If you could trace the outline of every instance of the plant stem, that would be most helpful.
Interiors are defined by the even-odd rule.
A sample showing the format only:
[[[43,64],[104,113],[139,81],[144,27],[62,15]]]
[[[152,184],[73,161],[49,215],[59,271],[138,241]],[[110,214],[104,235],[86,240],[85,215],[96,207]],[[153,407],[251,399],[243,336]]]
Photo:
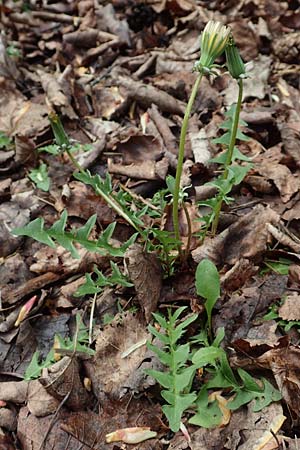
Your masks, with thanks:
[[[186,217],[188,230],[188,237],[186,247],[186,249],[184,253],[184,260],[185,262],[188,258],[190,250],[192,235],[192,225],[191,220],[187,207],[185,203],[183,203],[183,209]]]
[[[178,210],[179,199],[180,183],[183,166],[184,154],[186,137],[188,125],[188,122],[195,99],[197,94],[202,77],[202,73],[200,73],[197,78],[194,84],[188,103],[186,108],[181,130],[179,147],[177,168],[176,172],[175,185],[173,199],[173,224],[175,236],[176,240],[180,241],[179,225]],[[180,256],[182,253],[180,243],[178,249]]]
[[[229,146],[225,163],[224,171],[222,177],[223,180],[227,180],[229,171],[229,166],[231,165],[234,148],[235,145],[241,107],[243,92],[243,80],[240,78],[238,81],[238,87],[239,89],[238,94],[238,98],[234,118],[231,133]],[[212,225],[212,235],[215,235],[218,227],[219,219],[223,201],[223,196],[224,195],[220,194],[218,203],[214,212],[215,214],[214,219]]]
[[[72,162],[74,166],[78,169],[79,172],[85,174],[85,170],[83,168],[74,157],[72,154],[72,151],[71,153],[70,148],[66,147],[66,152],[68,155],[68,156]]]

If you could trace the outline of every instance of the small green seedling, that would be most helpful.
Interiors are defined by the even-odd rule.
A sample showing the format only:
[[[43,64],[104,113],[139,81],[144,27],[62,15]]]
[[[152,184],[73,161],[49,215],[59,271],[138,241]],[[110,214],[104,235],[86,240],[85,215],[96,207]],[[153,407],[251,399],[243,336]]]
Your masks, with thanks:
[[[12,142],[11,138],[8,137],[4,132],[0,131],[0,149],[9,149],[12,144]]]
[[[169,311],[168,321],[162,315],[153,313],[154,318],[161,327],[161,331],[159,331],[153,326],[149,324],[149,331],[161,342],[163,347],[161,348],[148,342],[148,348],[154,352],[162,363],[168,368],[167,372],[162,372],[155,370],[147,370],[146,373],[156,379],[160,385],[165,389],[160,393],[167,403],[162,408],[164,413],[168,420],[171,430],[175,432],[179,430],[182,415],[185,410],[193,404],[196,399],[196,394],[190,391],[192,382],[196,369],[196,367],[190,363],[190,347],[188,343],[182,345],[178,343],[179,339],[184,335],[189,324],[196,320],[197,315],[192,315],[182,322],[178,323],[179,317],[186,307],[181,307],[173,314]]]
[[[280,304],[273,304],[269,309],[268,313],[263,316],[263,319],[267,321],[268,320],[275,320],[277,324],[277,326],[281,327],[286,333],[289,332],[292,327],[296,327],[296,328],[300,329],[300,321],[292,320],[284,320],[280,317],[278,313],[278,309],[280,305],[281,304],[284,303],[284,298],[280,303]]]
[[[206,299],[205,305],[204,305],[207,313],[208,325],[208,333],[211,338],[212,334],[212,311],[214,306],[216,302],[220,296],[220,281],[219,274],[215,265],[208,259],[204,259],[198,264],[195,275],[196,279],[195,281],[197,294]]]
[[[112,271],[111,275],[107,277],[100,271],[96,267],[93,274],[87,273],[85,274],[86,280],[84,284],[79,287],[74,295],[76,297],[87,295],[97,294],[102,292],[103,288],[107,286],[111,287],[119,285],[126,287],[130,287],[134,285],[130,282],[129,283],[128,277],[122,274],[119,268],[113,261],[110,262]],[[94,274],[94,279],[92,278]]]
[[[41,163],[39,167],[30,171],[28,175],[29,178],[35,183],[38,188],[46,192],[48,192],[50,187],[50,179],[48,175],[47,166],[45,163]]]
[[[95,353],[95,351],[88,347],[89,339],[88,329],[85,326],[79,314],[76,314],[76,331],[75,335],[73,339],[69,338],[63,339],[60,335],[55,335],[54,341],[59,348],[61,352],[67,351],[70,354],[77,352],[84,353],[93,356]],[[25,372],[24,376],[24,380],[29,380],[37,378],[41,375],[42,370],[49,367],[54,364],[57,360],[56,351],[58,350],[53,347],[44,360],[40,361],[39,353],[37,350],[34,354],[30,363]]]

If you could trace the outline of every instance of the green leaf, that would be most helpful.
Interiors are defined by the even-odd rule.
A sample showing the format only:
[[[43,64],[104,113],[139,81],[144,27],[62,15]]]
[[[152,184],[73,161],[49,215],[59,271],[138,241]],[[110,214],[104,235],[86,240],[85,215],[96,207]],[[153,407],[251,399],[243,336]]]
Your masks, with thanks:
[[[178,393],[185,390],[187,388],[190,383],[191,379],[194,375],[196,370],[196,366],[194,365],[181,370],[181,371],[182,372],[173,374],[174,376],[174,391]]]
[[[232,165],[228,168],[229,174],[230,175],[232,176],[232,180],[234,180],[234,185],[239,185],[243,180],[247,174],[251,169],[253,166],[253,164],[248,164],[244,166],[234,165]]]
[[[206,299],[205,306],[207,314],[208,320],[208,326],[210,333],[212,328],[211,319],[212,311],[215,304],[220,295],[220,280],[218,272],[216,267],[209,259],[204,259],[199,263],[197,267],[195,277],[196,275],[196,288],[197,294],[205,298]]]
[[[55,249],[55,244],[53,240],[55,240],[66,249],[69,250],[74,258],[79,258],[79,254],[74,245],[76,242],[89,251],[93,251],[102,255],[108,255],[118,257],[123,257],[126,250],[134,241],[137,237],[137,233],[135,234],[127,241],[119,247],[113,247],[108,241],[110,238],[114,229],[111,224],[104,231],[97,241],[89,240],[88,238],[96,219],[95,215],[90,218],[85,225],[77,230],[72,230],[66,233],[65,228],[67,220],[67,213],[65,210],[58,221],[54,223],[50,229],[46,230],[44,228],[44,223],[43,219],[39,218],[31,222],[24,227],[13,229],[12,233],[16,235],[22,235],[29,236]]]
[[[196,271],[196,290],[197,294],[203,297],[211,302],[215,302],[220,296],[220,281],[218,272],[216,267],[209,259],[203,259],[198,265]]]
[[[171,310],[168,311],[168,321],[160,314],[153,313],[153,316],[163,329],[165,334],[160,332],[150,324],[148,330],[164,344],[164,349],[159,348],[153,344],[147,343],[149,349],[153,351],[158,357],[161,362],[168,368],[168,372],[162,372],[155,370],[148,370],[145,372],[153,377],[166,389],[161,392],[162,397],[170,404],[162,407],[164,413],[168,419],[170,428],[174,431],[179,431],[182,414],[196,399],[196,394],[190,392],[192,382],[197,368],[193,365],[188,366],[188,362],[190,358],[190,348],[188,343],[176,345],[177,339],[185,332],[188,325],[196,319],[197,315],[192,315],[176,326],[176,324],[185,307],[180,307],[172,314]]]
[[[162,350],[158,347],[148,342],[147,341],[147,346],[149,350],[156,354],[159,359],[164,365],[169,366],[171,365],[172,359],[170,353],[166,352]]]
[[[189,343],[186,343],[186,344],[178,346],[174,352],[173,355],[173,360],[175,365],[178,366],[185,364],[188,359],[189,355],[189,352],[190,348]]]
[[[252,160],[251,159],[241,153],[238,147],[234,146],[231,162],[233,162],[237,160],[248,162]],[[227,157],[228,151],[226,151],[217,156],[217,157],[210,159],[210,162],[215,163],[221,164],[225,164],[227,160]]]
[[[28,175],[29,178],[35,183],[38,188],[46,192],[49,191],[50,185],[50,179],[48,175],[47,169],[47,165],[45,163],[41,163],[41,165],[36,169],[31,170]]]
[[[213,428],[218,426],[221,422],[222,417],[222,413],[220,409],[216,400],[212,401],[205,408],[199,409],[197,413],[189,419],[188,423],[195,425],[206,428]]]
[[[229,132],[224,133],[221,137],[212,139],[211,143],[212,142],[214,144],[219,144],[229,146],[231,137],[231,133]]]
[[[11,138],[8,137],[4,132],[0,131],[0,149],[4,148],[7,149],[11,144]]]
[[[162,391],[162,396],[168,401],[172,400],[172,405],[163,405],[162,409],[168,420],[170,428],[173,432],[177,432],[179,429],[182,415],[185,410],[194,403],[197,397],[195,393],[177,396],[171,396],[168,391]]]
[[[197,413],[189,419],[189,423],[206,428],[210,428],[218,426],[221,422],[222,414],[216,400],[209,403],[208,398],[208,394],[207,387],[204,385],[199,394],[196,402],[197,406]]]
[[[34,239],[51,247],[52,248],[56,248],[55,243],[44,229],[44,221],[42,218],[38,218],[33,221],[26,225],[26,226],[18,228],[14,228],[11,233],[18,236],[26,236],[34,238]]]
[[[210,346],[212,347],[205,347],[200,349],[193,355],[192,360],[193,364],[198,368],[204,367],[204,366],[209,364],[214,365],[217,359],[221,358],[222,355],[224,351],[221,349],[216,347]]]
[[[173,384],[172,376],[169,374],[165,372],[161,372],[156,370],[151,369],[147,369],[146,368],[145,373],[149,375],[158,381],[160,385],[166,388],[171,388]]]
[[[254,413],[259,411],[273,402],[281,400],[281,395],[279,391],[275,388],[265,379],[260,380],[262,384],[261,388],[254,380],[251,383],[247,377],[253,378],[249,374],[245,375],[245,371],[243,371],[243,378],[248,380],[247,384],[249,388],[253,387],[253,390],[249,389],[245,387],[238,390],[235,397],[232,401],[228,402],[228,408],[232,410],[236,410],[241,406],[248,403],[253,400],[256,400],[253,408]]]
[[[149,323],[148,329],[151,333],[152,334],[162,342],[165,344],[169,344],[170,341],[168,336],[159,332],[155,327],[150,324]]]
[[[130,287],[134,284],[128,281],[128,277],[121,273],[121,272],[117,264],[112,261],[110,263],[112,269],[112,273],[109,278],[109,283],[112,285],[120,285],[126,287]]]
[[[61,147],[56,144],[54,144],[52,145],[44,146],[39,148],[38,151],[39,153],[44,152],[46,152],[55,156],[59,155],[62,151],[63,151]]]
[[[263,386],[259,386],[259,385],[254,379],[251,375],[244,370],[240,368],[238,368],[238,373],[240,377],[244,384],[244,388],[248,390],[249,391],[255,392],[259,392],[259,393],[263,392]]]
[[[152,313],[153,316],[156,321],[159,325],[165,329],[169,328],[168,327],[168,324],[164,317],[160,314],[156,313]]]
[[[29,380],[37,378],[40,376],[43,369],[49,367],[55,362],[54,357],[54,350],[52,349],[49,353],[47,357],[44,362],[39,362],[40,357],[39,356],[39,352],[37,351],[34,353],[31,361],[25,372],[24,376],[24,380],[28,381]]]

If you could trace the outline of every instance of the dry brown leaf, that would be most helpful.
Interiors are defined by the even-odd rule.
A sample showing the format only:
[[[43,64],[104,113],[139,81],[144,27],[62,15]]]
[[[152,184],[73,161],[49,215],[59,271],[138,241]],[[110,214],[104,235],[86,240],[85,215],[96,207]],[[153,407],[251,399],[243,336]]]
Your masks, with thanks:
[[[61,422],[63,418],[65,419],[68,415],[64,409],[58,411],[54,414],[39,418],[30,413],[27,407],[22,407],[19,413],[17,435],[23,450],[39,450],[43,447],[43,450],[65,450],[66,448],[69,450],[77,450],[81,445],[81,450],[90,450],[90,447],[84,446],[76,439],[71,436],[61,428]]]
[[[121,86],[126,90],[128,94],[131,99],[136,101],[145,107],[150,107],[153,103],[157,105],[161,111],[180,115],[184,115],[185,108],[185,104],[165,92],[154,87],[150,85],[145,84],[139,81],[135,81],[128,77],[123,75],[114,74],[113,79],[117,85]]]
[[[11,410],[7,408],[0,408],[0,429],[3,428],[7,429],[7,430],[12,432],[16,431],[17,425],[17,420],[16,413],[15,413]]]
[[[142,308],[147,322],[151,321],[152,312],[156,311],[158,302],[159,301],[162,285],[162,271],[161,266],[157,257],[154,253],[146,253],[141,246],[137,244],[132,244],[127,250],[124,256],[130,279],[133,283],[137,294],[138,300]]]
[[[96,345],[96,354],[92,362],[89,361],[85,362],[89,377],[91,378],[93,391],[97,398],[101,398],[102,394],[106,394],[111,398],[121,398],[129,391],[134,391],[138,392],[142,387],[146,377],[144,372],[145,366],[143,362],[147,353],[147,348],[144,340],[149,339],[149,334],[146,329],[144,323],[141,323],[138,317],[128,313],[121,316],[116,316],[112,324],[106,326],[97,338]],[[144,342],[144,344],[139,346],[125,357],[123,357],[134,345]]]
[[[109,157],[108,161],[108,172],[121,175],[125,175],[130,178],[140,179],[147,180],[165,180],[168,171],[169,163],[168,158],[164,157],[164,158],[157,162],[152,161],[148,161],[140,162],[136,164],[132,163],[130,165],[113,163]]]
[[[278,214],[270,208],[257,205],[251,212],[239,218],[234,224],[214,238],[209,240],[207,239],[201,247],[199,247],[192,252],[193,259],[198,262],[205,258],[209,258],[217,264],[224,263],[234,265],[239,259],[243,258],[250,259],[259,257],[267,248],[267,244],[270,240],[270,233],[266,224],[270,223],[276,225],[280,218]]]
[[[256,171],[269,180],[273,181],[280,193],[283,203],[287,203],[295,193],[299,191],[299,179],[293,175],[288,167],[278,163],[273,165],[269,163],[259,164],[256,167]]]
[[[123,114],[128,107],[128,99],[125,92],[124,92],[117,86],[106,87],[101,84],[94,86],[93,91],[93,103],[96,114],[100,117],[110,120],[119,116]]]
[[[283,320],[292,321],[300,321],[300,295],[296,292],[291,292],[291,293],[285,296],[283,305],[280,306],[278,310],[278,314]]]
[[[111,400],[104,405],[100,414],[98,415],[92,412],[84,412],[72,414],[63,421],[61,428],[69,433],[90,448],[97,450],[108,450],[113,447],[105,443],[105,436],[111,433],[116,429],[120,428],[137,427],[150,427],[156,431],[160,431],[162,422],[160,420],[161,412],[160,408],[152,405],[144,398],[139,399],[131,398],[129,402],[127,397],[121,401]],[[158,439],[142,442],[140,443],[131,445],[129,449],[136,450],[161,450],[163,445]]]
[[[42,375],[39,379],[39,381],[49,394],[60,402],[64,400],[67,395],[66,405],[72,410],[76,411],[84,409],[87,407],[91,400],[86,389],[84,388],[79,375],[80,366],[76,358],[65,356],[65,357],[47,369],[43,369]]]

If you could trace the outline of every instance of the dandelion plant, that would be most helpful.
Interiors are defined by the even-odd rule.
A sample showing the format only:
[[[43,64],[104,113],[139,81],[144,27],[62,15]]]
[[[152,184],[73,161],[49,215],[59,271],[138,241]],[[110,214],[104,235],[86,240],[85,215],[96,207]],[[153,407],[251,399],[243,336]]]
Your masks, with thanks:
[[[230,33],[230,29],[219,22],[209,21],[204,29],[201,38],[201,56],[199,61],[195,66],[195,70],[199,73],[193,87],[186,109],[182,125],[180,139],[178,157],[178,161],[176,173],[175,186],[173,200],[173,223],[175,236],[176,240],[180,241],[178,210],[179,204],[179,199],[180,183],[183,166],[185,144],[189,118],[191,113],[192,109],[203,75],[213,73],[214,63],[217,58],[222,54],[226,47]],[[179,243],[178,250],[181,255],[181,247]]]
[[[239,120],[243,95],[243,79],[245,76],[245,67],[234,41],[232,35],[230,35],[225,51],[226,55],[226,62],[229,73],[233,78],[237,80],[238,86],[238,97],[236,106],[234,112],[233,122],[230,131],[230,139],[224,167],[224,171],[222,177],[223,180],[227,180],[229,175],[229,168],[231,164],[238,130]],[[214,218],[212,226],[212,235],[216,233],[223,201],[220,195],[214,213]]]

